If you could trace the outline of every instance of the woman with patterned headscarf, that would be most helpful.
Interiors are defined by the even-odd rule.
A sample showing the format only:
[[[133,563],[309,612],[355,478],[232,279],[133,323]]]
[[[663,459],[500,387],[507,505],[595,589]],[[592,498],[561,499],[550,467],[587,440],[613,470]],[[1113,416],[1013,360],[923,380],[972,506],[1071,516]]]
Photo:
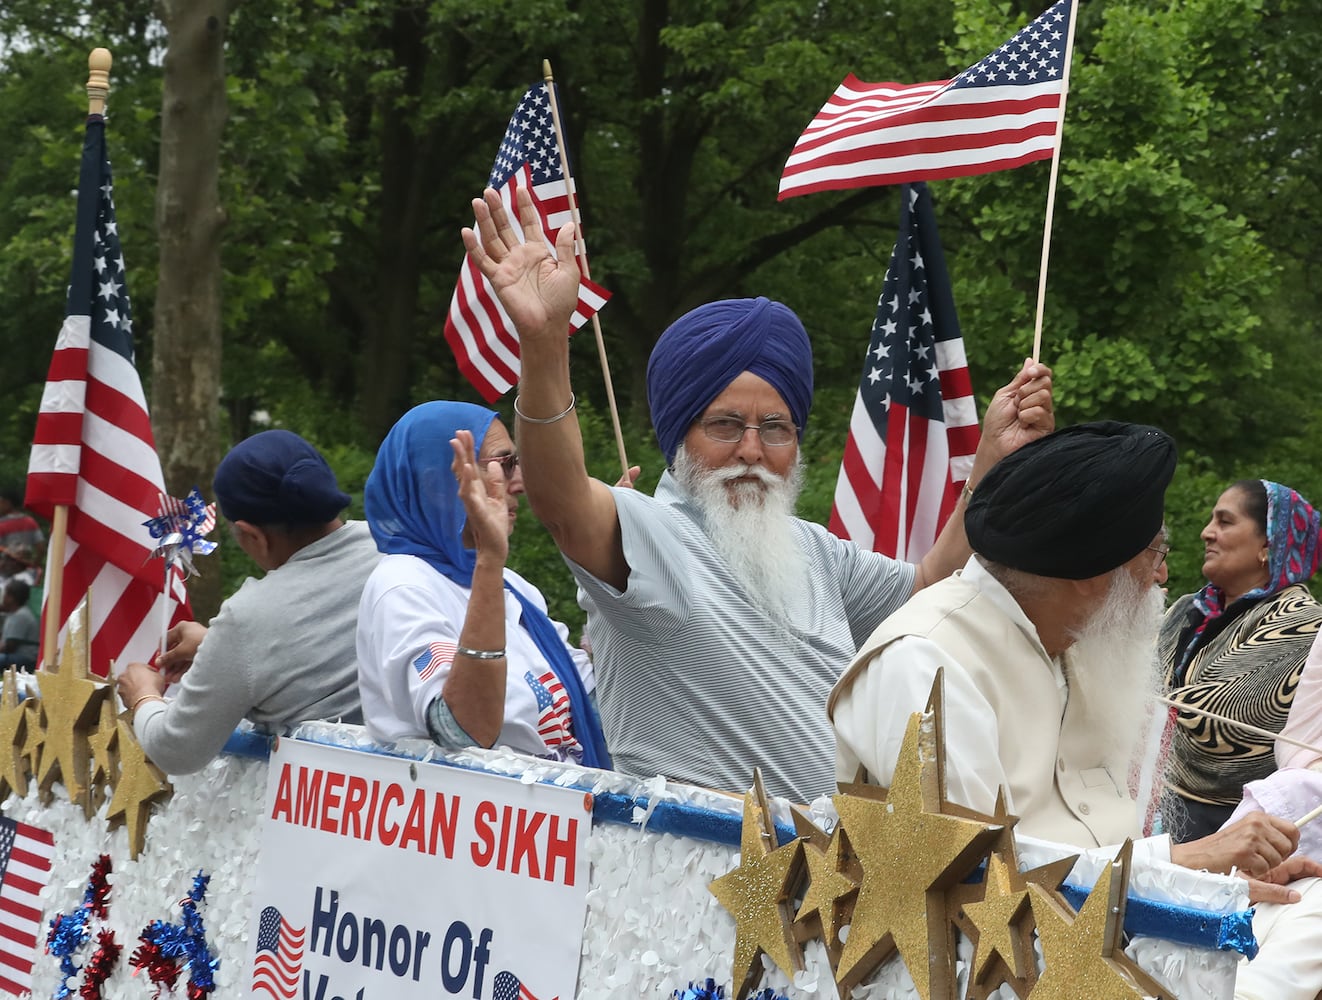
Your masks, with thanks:
[[[1209,583],[1200,592],[1182,597],[1168,610],[1157,644],[1171,698],[1263,730],[1279,732],[1285,724],[1307,655],[1322,623],[1322,608],[1304,585],[1318,566],[1319,513],[1291,488],[1265,480],[1241,480],[1222,493],[1201,536],[1205,546],[1203,572]],[[1240,801],[1244,784],[1268,776],[1276,767],[1272,739],[1190,712],[1174,711],[1166,811],[1179,841],[1206,836],[1220,828]]]
[[[383,557],[363,588],[358,621],[359,684],[365,723],[372,737],[382,742],[428,736],[444,749],[500,745],[537,756],[572,760],[594,767],[611,767],[591,693],[594,678],[586,654],[568,645],[566,627],[549,619],[541,592],[505,566],[522,480],[512,439],[495,412],[472,404],[436,401],[417,405],[396,423],[380,447],[364,493],[367,521]]]

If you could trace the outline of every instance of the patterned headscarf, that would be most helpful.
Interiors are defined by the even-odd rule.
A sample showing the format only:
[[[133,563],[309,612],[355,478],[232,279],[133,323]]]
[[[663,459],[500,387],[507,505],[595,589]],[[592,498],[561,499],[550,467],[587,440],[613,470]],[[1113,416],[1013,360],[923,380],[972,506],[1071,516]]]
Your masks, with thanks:
[[[1242,595],[1236,602],[1253,602],[1274,595],[1288,586],[1308,580],[1317,569],[1319,558],[1319,512],[1293,489],[1271,481],[1261,480],[1267,494],[1267,516],[1266,535],[1269,552],[1268,563],[1269,578],[1267,583]],[[1176,671],[1177,680],[1182,677],[1208,626],[1226,611],[1226,593],[1210,582],[1193,600],[1194,607],[1204,616],[1186,644]]]

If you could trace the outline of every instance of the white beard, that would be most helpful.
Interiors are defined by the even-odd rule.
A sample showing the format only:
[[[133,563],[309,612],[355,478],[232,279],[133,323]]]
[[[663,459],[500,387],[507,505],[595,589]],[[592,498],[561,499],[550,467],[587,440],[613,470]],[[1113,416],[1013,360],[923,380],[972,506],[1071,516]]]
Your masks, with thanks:
[[[1071,668],[1068,678],[1071,699],[1081,699],[1090,730],[1100,734],[1104,758],[1115,780],[1136,783],[1134,767],[1151,755],[1144,744],[1153,738],[1152,713],[1162,709],[1156,698],[1161,692],[1161,675],[1154,646],[1164,609],[1164,594],[1154,586],[1144,586],[1130,573],[1118,569],[1104,601],[1085,626],[1078,630],[1069,652]]]
[[[806,560],[796,538],[791,518],[804,480],[801,463],[797,460],[789,476],[783,479],[763,467],[742,464],[711,469],[701,466],[680,444],[671,469],[677,483],[699,509],[712,545],[728,564],[732,573],[758,607],[775,617],[784,618],[796,593],[802,590],[806,576]],[[740,477],[754,477],[758,482],[730,483]]]

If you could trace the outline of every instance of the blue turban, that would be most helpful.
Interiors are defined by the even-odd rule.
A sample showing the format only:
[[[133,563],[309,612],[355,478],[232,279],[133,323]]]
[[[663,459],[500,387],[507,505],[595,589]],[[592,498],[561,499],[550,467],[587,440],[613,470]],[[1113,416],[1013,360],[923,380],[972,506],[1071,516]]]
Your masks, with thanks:
[[[700,306],[676,320],[660,337],[651,355],[647,371],[648,398],[656,437],[668,464],[691,425],[741,373],[748,371],[766,380],[784,398],[801,438],[811,406],[813,391],[812,355],[807,333],[795,313],[784,304],[761,298],[720,300]]]
[[[275,524],[324,524],[335,518],[350,502],[350,497],[339,489],[335,475],[322,455],[303,438],[287,430],[276,429],[262,432],[240,441],[220,462],[213,480],[213,489],[223,515],[231,522],[246,521],[259,526]]]
[[[449,442],[461,428],[473,433],[475,451],[479,453],[488,428],[497,415],[492,411],[470,403],[434,401],[415,406],[396,423],[382,443],[365,487],[365,510],[371,532],[381,553],[418,555],[460,585],[470,586],[476,553],[461,541],[467,513],[458,495],[458,483],[452,471],[453,453]]]

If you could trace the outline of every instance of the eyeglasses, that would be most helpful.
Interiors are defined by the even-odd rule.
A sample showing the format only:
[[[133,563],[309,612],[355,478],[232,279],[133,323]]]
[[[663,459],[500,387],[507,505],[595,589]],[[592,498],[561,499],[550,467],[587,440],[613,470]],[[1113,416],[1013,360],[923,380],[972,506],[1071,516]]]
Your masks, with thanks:
[[[495,462],[500,464],[504,476],[507,481],[513,477],[520,464],[520,460],[519,456],[516,452],[508,454],[492,456],[482,460],[483,468],[491,462]]]
[[[767,446],[776,447],[787,446],[797,439],[798,427],[788,420],[770,419],[758,424],[747,424],[742,417],[726,416],[704,418],[698,422],[705,435],[710,439],[719,443],[732,444],[740,442],[746,432],[750,429],[756,430],[762,443]]]
[[[1157,552],[1157,556],[1152,566],[1154,570],[1162,565],[1171,550],[1169,545],[1164,545],[1154,546],[1150,545],[1145,547],[1148,551]]]

